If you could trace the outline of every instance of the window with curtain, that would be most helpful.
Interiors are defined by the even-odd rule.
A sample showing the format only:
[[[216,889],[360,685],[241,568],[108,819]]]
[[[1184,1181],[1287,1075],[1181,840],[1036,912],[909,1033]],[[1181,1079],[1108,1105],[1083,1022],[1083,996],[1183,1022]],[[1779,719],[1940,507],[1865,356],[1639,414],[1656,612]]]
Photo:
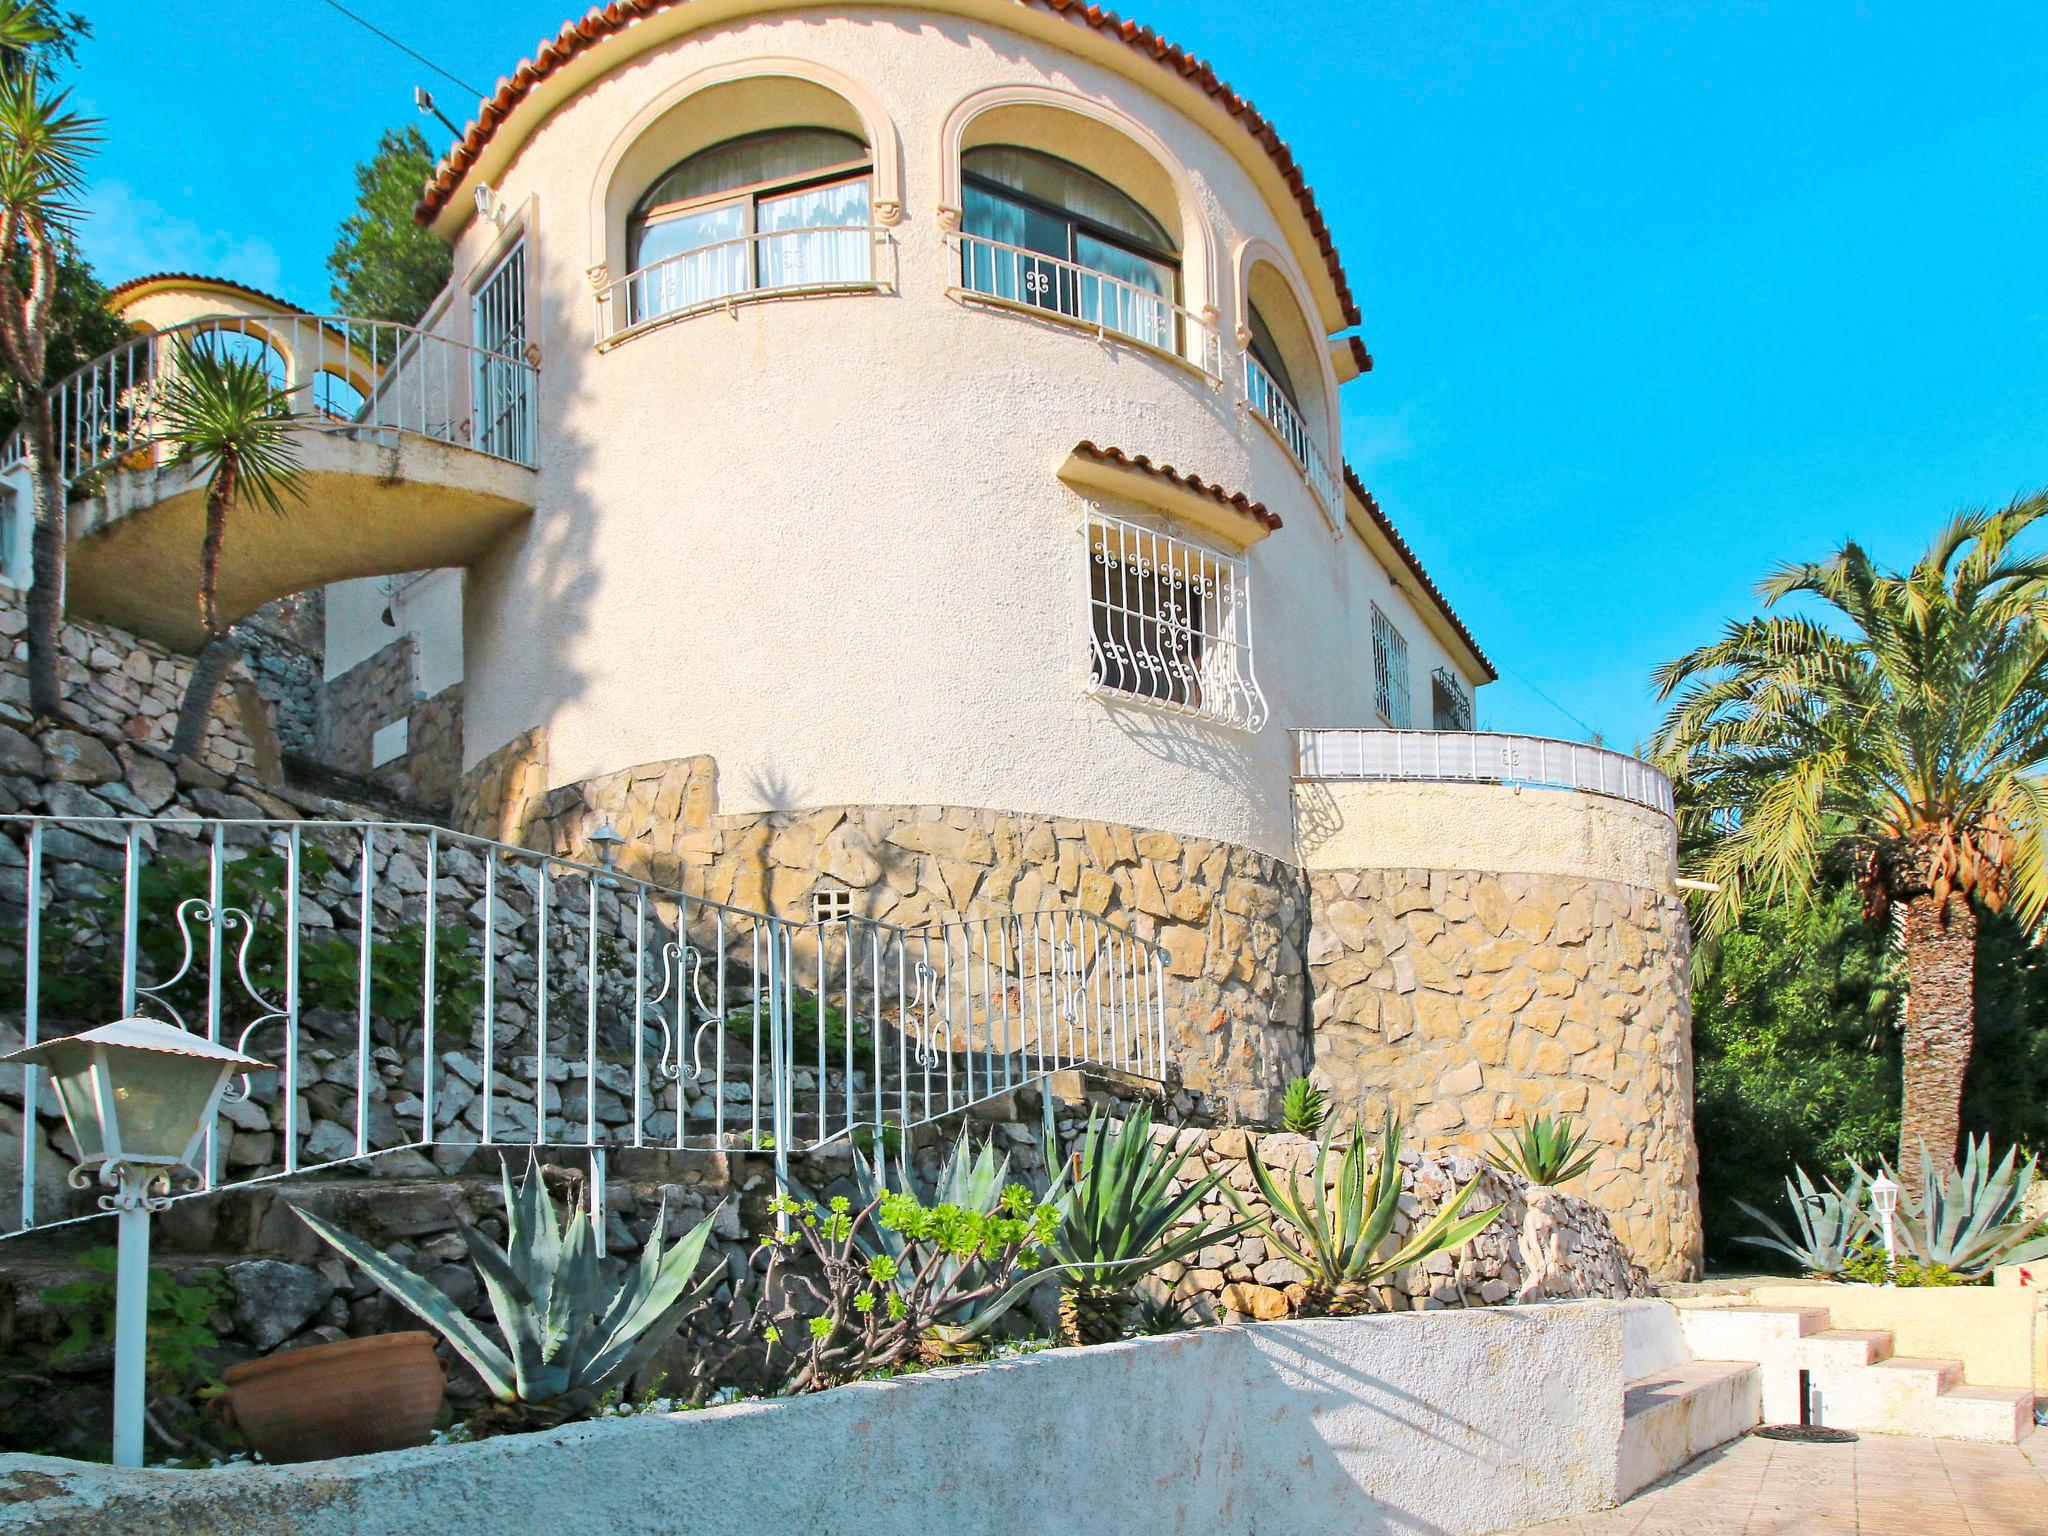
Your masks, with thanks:
[[[1163,226],[1139,204],[1101,177],[1054,156],[1016,146],[983,146],[963,155],[963,286],[968,290],[1056,311],[1168,350],[1177,350],[1174,306],[1177,301],[1178,251]]]
[[[669,170],[643,195],[628,220],[627,324],[633,324],[756,289],[773,290],[871,281],[871,160],[867,146],[851,134],[823,128],[790,128],[745,135],[703,149]]]

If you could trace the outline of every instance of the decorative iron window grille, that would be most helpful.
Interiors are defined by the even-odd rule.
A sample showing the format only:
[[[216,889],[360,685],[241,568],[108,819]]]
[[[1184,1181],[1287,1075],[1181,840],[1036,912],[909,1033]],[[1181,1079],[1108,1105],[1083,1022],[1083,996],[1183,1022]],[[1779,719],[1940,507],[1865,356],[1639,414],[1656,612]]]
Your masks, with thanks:
[[[1433,712],[1433,728],[1437,730],[1470,731],[1473,727],[1473,707],[1471,697],[1460,678],[1448,668],[1439,667],[1432,672]]]
[[[1268,708],[1253,669],[1248,572],[1245,562],[1090,507],[1087,526],[1090,573],[1090,686],[1094,691],[1124,695],[1250,731],[1263,728]]]
[[[1375,603],[1371,608],[1371,627],[1375,708],[1391,726],[1405,729],[1411,725],[1408,646],[1405,638]]]

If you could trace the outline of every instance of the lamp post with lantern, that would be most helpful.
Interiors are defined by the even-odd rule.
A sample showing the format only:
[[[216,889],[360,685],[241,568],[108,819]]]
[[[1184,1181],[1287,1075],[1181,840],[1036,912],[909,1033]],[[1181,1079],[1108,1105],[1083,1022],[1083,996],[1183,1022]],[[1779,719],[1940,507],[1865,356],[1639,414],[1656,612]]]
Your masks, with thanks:
[[[132,1016],[71,1036],[52,1039],[0,1057],[0,1062],[48,1070],[78,1156],[69,1179],[74,1188],[87,1189],[96,1181],[111,1191],[99,1197],[100,1208],[117,1216],[113,1462],[121,1467],[142,1465],[150,1215],[167,1207],[172,1178],[190,1171],[231,1076],[263,1068],[266,1064],[158,1020]]]
[[[1870,1186],[1871,1201],[1880,1221],[1882,1237],[1887,1257],[1887,1284],[1895,1284],[1896,1257],[1894,1219],[1900,1202],[1901,1186],[1885,1171],[1881,1170]]]

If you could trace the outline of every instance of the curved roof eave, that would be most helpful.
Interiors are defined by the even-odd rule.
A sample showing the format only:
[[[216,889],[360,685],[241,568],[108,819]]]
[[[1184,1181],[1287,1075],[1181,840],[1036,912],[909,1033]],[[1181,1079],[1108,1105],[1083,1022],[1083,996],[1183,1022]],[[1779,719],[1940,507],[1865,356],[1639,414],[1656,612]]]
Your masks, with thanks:
[[[486,157],[507,161],[553,107],[549,100],[509,149],[493,154],[493,140],[542,87],[568,76],[559,100],[617,66],[633,49],[604,47],[657,16],[678,16],[677,24],[646,40],[648,47],[745,14],[801,9],[787,0],[614,0],[566,24],[498,84],[425,185],[414,218],[452,239],[464,216],[452,212],[458,191]],[[1131,55],[1147,58],[1237,123],[1262,157],[1240,156],[1258,180],[1260,164],[1299,212],[1307,242],[1319,256],[1328,287],[1319,297],[1326,305],[1326,330],[1332,333],[1360,323],[1360,314],[1327,224],[1298,164],[1272,124],[1200,59],[1148,29],[1103,8],[1073,0],[887,0],[895,8],[942,10],[1046,35],[1049,25],[1074,25]]]

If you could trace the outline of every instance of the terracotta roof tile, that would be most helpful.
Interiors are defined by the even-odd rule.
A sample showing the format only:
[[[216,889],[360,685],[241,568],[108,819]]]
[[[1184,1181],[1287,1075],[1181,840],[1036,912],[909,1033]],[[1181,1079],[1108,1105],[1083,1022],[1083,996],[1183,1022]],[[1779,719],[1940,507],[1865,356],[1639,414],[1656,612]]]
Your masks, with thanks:
[[[1230,492],[1193,474],[1180,471],[1169,465],[1156,463],[1146,455],[1133,455],[1114,447],[1104,447],[1084,439],[1075,446],[1076,453],[1101,463],[1136,469],[1213,500],[1240,513],[1271,532],[1282,527],[1282,520],[1262,503],[1252,500],[1241,492]]]
[[[1343,467],[1346,487],[1358,497],[1370,517],[1394,548],[1418,583],[1433,601],[1485,671],[1487,681],[1496,681],[1499,675],[1466,626],[1430,577],[1413,551],[1348,464]]]
[[[307,314],[303,308],[277,296],[240,282],[206,274],[173,271],[147,274],[128,279],[106,290],[108,301],[114,303],[135,289],[158,283],[188,283],[230,289],[277,306],[283,311],[295,314]]]
[[[1326,221],[1290,149],[1265,116],[1218,77],[1211,66],[1145,27],[1098,6],[1071,0],[1013,0],[1018,4],[1071,18],[1150,57],[1199,88],[1241,124],[1268,155],[1292,193],[1325,262],[1348,324],[1357,325],[1361,318]],[[537,84],[595,44],[621,32],[641,17],[687,4],[692,0],[617,0],[563,25],[555,38],[538,43],[533,58],[522,61],[509,77],[504,77],[426,184],[414,214],[419,223],[428,223],[443,209],[496,130]]]

